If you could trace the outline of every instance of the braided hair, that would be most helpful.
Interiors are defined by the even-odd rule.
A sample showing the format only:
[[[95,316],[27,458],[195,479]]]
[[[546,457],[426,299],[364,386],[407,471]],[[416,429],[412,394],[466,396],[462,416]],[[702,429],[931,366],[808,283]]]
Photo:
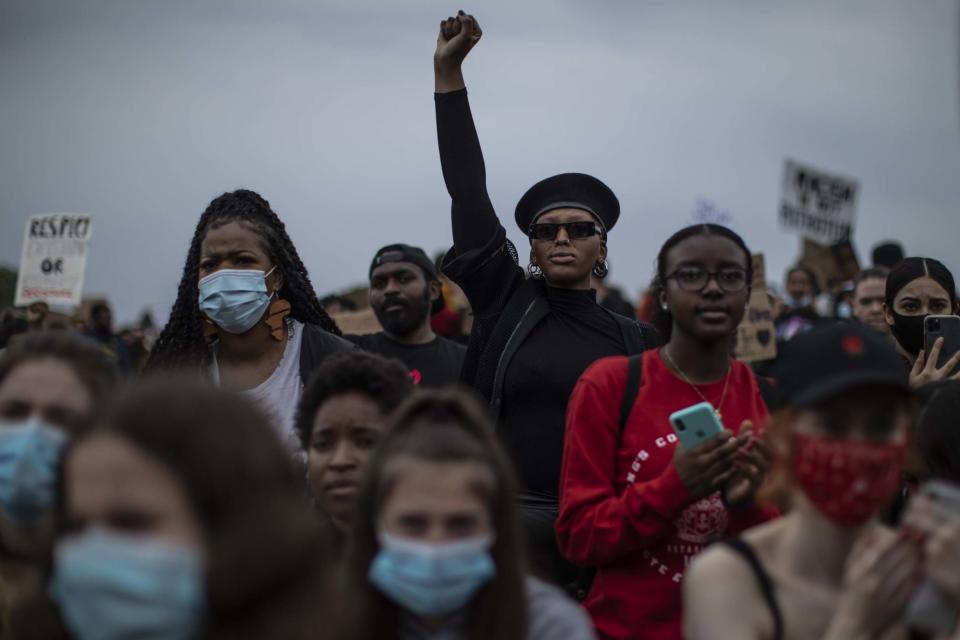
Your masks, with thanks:
[[[341,335],[339,328],[322,307],[317,298],[306,269],[286,231],[285,226],[264,198],[251,190],[241,189],[223,194],[212,201],[199,219],[188,252],[176,299],[168,321],[152,350],[146,366],[147,370],[175,368],[200,368],[210,364],[210,355],[204,335],[204,329],[198,301],[199,266],[202,241],[209,230],[233,222],[239,223],[255,231],[261,236],[273,262],[283,278],[283,285],[277,295],[291,303],[290,317],[306,324],[314,324],[336,335]]]

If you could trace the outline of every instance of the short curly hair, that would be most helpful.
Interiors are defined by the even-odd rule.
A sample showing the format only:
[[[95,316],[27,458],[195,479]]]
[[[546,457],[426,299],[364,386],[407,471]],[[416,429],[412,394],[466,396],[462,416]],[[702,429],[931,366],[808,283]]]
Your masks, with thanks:
[[[413,392],[414,386],[407,369],[399,360],[385,358],[371,353],[357,351],[330,356],[316,370],[309,383],[305,386],[295,419],[295,430],[302,446],[306,451],[312,433],[313,421],[320,406],[333,396],[353,392],[359,392],[369,397],[376,405],[382,414],[389,415]]]

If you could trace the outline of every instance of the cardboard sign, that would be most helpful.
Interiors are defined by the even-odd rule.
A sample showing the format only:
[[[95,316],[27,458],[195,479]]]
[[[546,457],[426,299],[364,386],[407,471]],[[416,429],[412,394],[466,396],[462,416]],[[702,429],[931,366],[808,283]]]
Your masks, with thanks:
[[[52,304],[75,305],[80,303],[89,242],[91,235],[91,216],[79,214],[51,214],[30,216],[27,221],[21,260],[16,287],[15,305],[25,305],[42,300]]]
[[[763,253],[756,253],[751,256],[752,280],[752,288],[762,288],[766,290],[765,258]]]
[[[358,311],[351,311],[330,315],[344,334],[353,334],[360,335],[377,333],[382,329],[372,309],[369,308]]]
[[[777,356],[776,335],[773,319],[773,314],[765,282],[765,263],[763,254],[754,254],[752,258],[753,272],[753,286],[747,310],[737,330],[735,353],[735,357],[744,362],[752,362],[772,359]]]
[[[787,159],[784,169],[779,217],[780,225],[820,244],[830,245],[849,240],[853,232],[855,217],[855,206],[859,183],[854,180],[819,170]]]

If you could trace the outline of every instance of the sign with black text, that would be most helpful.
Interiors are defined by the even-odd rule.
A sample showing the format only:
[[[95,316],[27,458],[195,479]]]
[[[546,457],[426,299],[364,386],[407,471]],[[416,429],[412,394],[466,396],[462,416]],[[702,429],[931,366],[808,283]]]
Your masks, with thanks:
[[[91,216],[81,214],[48,214],[31,216],[27,220],[21,260],[16,287],[15,305],[25,305],[38,301],[45,301],[52,304],[75,305],[80,303],[89,242],[91,235]]]
[[[829,173],[786,159],[784,169],[779,219],[782,226],[820,244],[831,245],[849,240],[853,232],[856,212],[855,205],[859,187],[857,182],[848,178]]]

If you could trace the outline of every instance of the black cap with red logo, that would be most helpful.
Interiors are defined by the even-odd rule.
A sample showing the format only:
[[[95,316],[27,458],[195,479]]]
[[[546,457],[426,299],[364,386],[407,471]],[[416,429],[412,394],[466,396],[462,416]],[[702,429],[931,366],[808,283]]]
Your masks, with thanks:
[[[890,338],[872,329],[854,323],[837,323],[815,329],[795,337],[783,347],[776,371],[780,399],[788,406],[807,407],[829,400],[849,389],[866,385],[880,385],[909,392],[909,378],[904,359],[897,353]]]

